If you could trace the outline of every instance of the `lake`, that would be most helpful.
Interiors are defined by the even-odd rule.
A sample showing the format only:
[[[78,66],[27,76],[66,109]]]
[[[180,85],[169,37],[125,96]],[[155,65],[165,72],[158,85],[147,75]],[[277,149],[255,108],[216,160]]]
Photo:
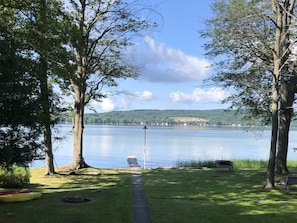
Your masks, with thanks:
[[[230,159],[242,159],[267,160],[269,155],[270,143],[270,130],[266,130],[259,132],[248,132],[240,128],[234,127],[227,128],[209,127],[191,127],[187,126],[171,127],[166,127],[148,126],[148,130],[144,130],[142,126],[117,126],[95,125],[86,125],[84,132],[84,156],[86,163],[94,167],[101,168],[127,168],[127,156],[136,156],[140,165],[149,168],[163,167],[175,165],[176,161]],[[73,137],[71,131],[71,125],[64,125],[59,127],[59,131],[58,135],[67,137],[62,141],[57,141],[53,142],[54,150],[54,162],[55,166],[60,166],[70,164],[72,160]],[[297,160],[297,154],[292,149],[297,146],[297,130],[290,131],[290,140],[288,152],[288,160]],[[31,166],[36,167],[45,166],[45,161],[34,161]]]

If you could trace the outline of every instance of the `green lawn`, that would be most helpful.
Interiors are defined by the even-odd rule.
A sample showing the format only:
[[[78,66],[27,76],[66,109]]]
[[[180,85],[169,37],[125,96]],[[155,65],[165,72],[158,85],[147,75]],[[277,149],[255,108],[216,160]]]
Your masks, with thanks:
[[[101,223],[113,223],[124,222],[131,223],[133,218],[132,213],[131,175],[129,170],[110,170],[88,169],[79,171],[77,175],[65,175],[43,176],[44,169],[31,169],[31,183],[29,188],[35,191],[39,191],[43,193],[42,197],[38,199],[19,203],[0,203],[0,222],[6,223],[10,222],[21,223]],[[66,197],[69,198],[75,197],[86,198],[90,200],[88,203],[65,203],[60,200]]]
[[[265,169],[237,169],[232,172],[227,170],[218,172],[212,169],[176,169],[172,170],[152,170],[144,171],[142,175],[145,183],[145,190],[154,222],[159,223],[176,222],[191,223],[189,222],[210,223],[224,222],[229,223],[249,223],[253,222],[257,223],[264,222],[274,223],[289,222],[296,222],[297,218],[297,187],[293,186],[288,190],[284,189],[282,185],[277,185],[276,190],[270,190],[264,189],[266,172]],[[278,176],[276,180],[283,180],[285,176]]]
[[[241,169],[237,168],[233,171],[224,170],[218,172],[213,169],[201,169],[182,168],[178,169],[171,169],[143,170],[142,176],[145,187],[145,191],[154,223],[187,223],[191,222],[206,223],[246,223],[254,223],[267,222],[272,223],[297,222],[297,186],[291,186],[289,190],[284,189],[282,185],[277,185],[276,189],[272,190],[264,189],[266,172],[264,168],[256,169]],[[51,176],[43,176],[44,169],[31,169],[31,183],[28,188],[44,193],[40,199],[18,203],[0,203],[0,223],[12,222],[21,223],[102,223],[133,223],[132,206],[131,175],[129,169],[115,170],[103,170],[91,168],[81,170],[75,175],[62,174]],[[88,203],[73,204],[60,201],[66,197],[80,197],[90,199]],[[286,176],[277,176],[276,181],[282,181]]]

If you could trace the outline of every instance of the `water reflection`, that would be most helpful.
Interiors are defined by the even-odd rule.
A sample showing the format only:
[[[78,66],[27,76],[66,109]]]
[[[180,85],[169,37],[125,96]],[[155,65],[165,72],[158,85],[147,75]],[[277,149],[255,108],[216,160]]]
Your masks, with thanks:
[[[146,167],[172,166],[176,161],[195,160],[236,159],[249,159],[268,160],[270,141],[270,131],[264,131],[258,135],[250,132],[246,132],[240,129],[194,128],[190,128],[150,127],[146,133]],[[84,157],[87,163],[95,167],[104,168],[123,168],[127,167],[127,157],[132,155],[137,157],[140,164],[143,166],[144,148],[144,132],[142,126],[133,127],[113,126],[86,126],[84,134]],[[55,161],[56,165],[65,165],[70,163],[72,159],[73,137],[71,136],[61,142],[54,142],[54,148],[58,148],[54,153]],[[296,160],[297,154],[293,152],[293,147],[297,147],[296,135],[297,131],[291,131],[288,155],[288,159],[292,160]],[[72,126],[61,126],[61,135],[69,134]],[[44,160],[33,164],[34,167],[44,165]]]

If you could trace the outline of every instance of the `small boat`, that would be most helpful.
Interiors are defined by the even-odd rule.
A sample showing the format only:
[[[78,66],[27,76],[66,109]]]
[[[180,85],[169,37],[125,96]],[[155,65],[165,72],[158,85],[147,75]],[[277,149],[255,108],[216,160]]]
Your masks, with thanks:
[[[0,195],[0,202],[8,203],[17,202],[27,201],[41,197],[42,194],[39,192],[29,192],[27,193],[16,193],[12,194]]]
[[[3,195],[12,194],[27,193],[32,192],[32,190],[28,189],[24,189],[20,190],[14,190],[0,191],[0,196]]]

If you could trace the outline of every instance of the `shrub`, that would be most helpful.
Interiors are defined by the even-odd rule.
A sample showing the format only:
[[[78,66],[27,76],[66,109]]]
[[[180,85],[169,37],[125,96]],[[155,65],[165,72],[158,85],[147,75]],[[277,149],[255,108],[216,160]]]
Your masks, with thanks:
[[[8,169],[6,168],[0,167],[0,187],[5,188],[22,188],[28,185],[30,181],[30,173],[28,168],[20,167],[13,167]]]

